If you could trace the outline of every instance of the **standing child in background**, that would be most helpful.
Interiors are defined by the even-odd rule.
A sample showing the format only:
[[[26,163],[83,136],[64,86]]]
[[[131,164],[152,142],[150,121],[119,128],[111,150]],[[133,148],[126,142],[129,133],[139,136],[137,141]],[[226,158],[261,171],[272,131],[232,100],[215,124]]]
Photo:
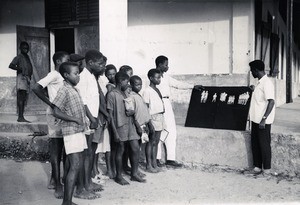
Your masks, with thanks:
[[[128,75],[122,72],[118,72],[115,76],[116,82],[116,88],[107,94],[107,107],[108,111],[112,118],[111,122],[111,126],[115,143],[116,143],[116,174],[115,181],[121,185],[125,185],[130,184],[122,177],[122,160],[124,149],[124,143],[128,141],[129,144],[132,151],[132,164],[131,179],[132,181],[145,182],[145,180],[139,177],[137,173],[138,168],[139,152],[139,143],[138,141],[140,138],[137,133],[133,122],[133,118],[126,115],[124,100],[126,97],[123,91],[127,87],[129,79]]]
[[[63,140],[61,132],[61,127],[57,126],[55,117],[53,115],[53,110],[54,106],[52,103],[57,94],[58,90],[63,86],[63,80],[64,80],[62,76],[59,72],[59,68],[62,63],[69,61],[69,57],[68,53],[63,51],[59,51],[54,54],[52,58],[56,69],[47,74],[47,76],[42,79],[35,84],[33,88],[33,92],[44,102],[49,106],[47,109],[47,116],[48,132],[50,139],[50,158],[52,169],[50,182],[48,188],[51,189],[55,189],[54,197],[59,198],[63,198],[63,187],[60,180],[60,166],[61,158],[63,151]],[[45,95],[44,88],[47,88],[49,98]]]
[[[30,87],[30,83],[33,72],[33,69],[32,64],[29,57],[27,53],[29,52],[29,44],[24,41],[20,43],[19,50],[20,48],[21,53],[16,56],[12,61],[9,66],[9,68],[10,68],[17,71],[17,80],[16,84],[17,96],[17,103],[18,117],[17,121],[20,122],[25,122],[30,123],[29,121],[24,118],[24,113],[25,105],[27,100]]]
[[[78,83],[80,79],[79,74],[79,69],[77,63],[67,62],[61,64],[59,71],[65,80],[62,87],[61,87],[53,101],[53,113],[55,117],[61,119],[60,124],[62,128],[62,133],[67,157],[66,159],[70,165],[66,171],[66,177],[64,186],[64,190],[63,205],[73,205],[72,200],[73,193],[75,188],[75,183],[77,179],[80,168],[83,166],[82,152],[87,148],[87,144],[84,132],[86,126],[85,119],[86,119],[85,110],[82,100],[78,91],[74,86]]]
[[[142,138],[142,141],[146,141],[147,144],[150,138],[152,141],[154,136],[153,136],[155,131],[151,121],[151,117],[150,114],[149,109],[143,98],[139,93],[141,91],[142,87],[142,79],[138,76],[135,75],[130,78],[130,84],[132,87],[131,97],[133,98],[134,106],[134,117],[136,125],[137,130],[139,134]],[[149,158],[145,160],[147,160],[147,164],[146,168],[148,172],[155,172],[151,164],[151,158]],[[145,155],[151,157],[151,148],[150,150],[148,145],[148,153]],[[143,139],[144,135],[148,135],[148,139]]]
[[[154,127],[155,132],[153,136],[149,138],[149,142],[146,145],[146,159],[147,161],[146,170],[152,173],[160,171],[159,170],[157,166],[157,158],[158,146],[162,130],[163,130],[165,126],[164,121],[164,115],[163,115],[165,111],[164,104],[162,98],[162,96],[159,90],[156,86],[160,84],[161,78],[161,73],[159,70],[155,69],[151,69],[148,73],[148,77],[150,81],[150,86],[145,89],[143,95],[144,100],[147,105],[148,105],[150,114],[151,116],[151,121]]]
[[[165,111],[164,116],[166,125],[166,129],[169,133],[168,136],[165,141],[167,155],[167,159],[166,164],[175,167],[180,167],[183,165],[175,161],[176,159],[176,143],[177,135],[175,118],[170,99],[170,87],[173,87],[179,89],[191,89],[195,86],[194,85],[187,83],[182,82],[175,79],[171,77],[166,73],[169,69],[168,64],[168,58],[165,56],[159,56],[155,59],[156,69],[161,72],[161,83],[156,87],[160,90],[165,107]],[[161,152],[159,148],[159,151],[158,158],[161,159]]]
[[[117,70],[115,66],[111,64],[110,64],[106,66],[105,75],[107,77],[108,81],[107,86],[106,84],[107,92],[109,92],[116,87],[115,76],[115,75],[117,72]]]

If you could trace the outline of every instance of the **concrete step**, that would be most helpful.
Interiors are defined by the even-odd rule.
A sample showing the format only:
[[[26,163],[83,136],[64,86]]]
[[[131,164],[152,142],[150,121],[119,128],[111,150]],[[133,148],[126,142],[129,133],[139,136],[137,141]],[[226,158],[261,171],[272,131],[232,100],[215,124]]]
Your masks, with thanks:
[[[4,132],[23,133],[28,133],[41,132],[48,133],[48,129],[46,119],[46,115],[27,115],[24,117],[32,123],[18,122],[17,121],[17,117],[16,115],[1,113],[0,116],[0,132]]]

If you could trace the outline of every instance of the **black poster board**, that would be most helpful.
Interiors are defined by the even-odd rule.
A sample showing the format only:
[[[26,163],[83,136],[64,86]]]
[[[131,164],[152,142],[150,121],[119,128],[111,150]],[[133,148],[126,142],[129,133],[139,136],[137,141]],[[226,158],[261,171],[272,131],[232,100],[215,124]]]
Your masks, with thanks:
[[[186,127],[194,127],[211,128],[220,129],[241,130],[245,130],[248,116],[252,91],[249,87],[204,87],[200,89],[193,88],[191,97],[189,107],[185,124]]]

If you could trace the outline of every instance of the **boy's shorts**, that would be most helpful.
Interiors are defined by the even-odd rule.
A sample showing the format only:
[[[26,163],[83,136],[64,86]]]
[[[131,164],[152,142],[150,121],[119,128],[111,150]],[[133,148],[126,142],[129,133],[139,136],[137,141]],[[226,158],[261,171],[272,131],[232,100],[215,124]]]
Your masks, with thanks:
[[[80,133],[73,134],[71,135],[67,135],[63,136],[64,143],[66,154],[78,153],[83,151],[88,148],[87,145],[86,137],[84,133],[80,132]]]
[[[140,138],[140,137],[137,133],[135,126],[133,123],[133,121],[131,117],[129,121],[128,119],[128,124],[126,124],[122,126],[117,128],[117,131],[119,135],[120,139],[120,141],[124,142],[126,141],[135,140],[139,140]]]
[[[97,148],[96,153],[102,153],[109,152],[111,151],[110,146],[110,136],[107,128],[105,125],[103,132],[103,136],[102,140],[98,143],[98,147]],[[95,133],[96,135],[96,132]]]
[[[94,131],[92,142],[97,143],[101,143],[99,142],[103,141],[104,133],[104,128],[106,127],[106,123],[105,125],[102,125],[99,121],[98,128],[92,131]]]
[[[151,121],[154,127],[155,131],[162,131],[165,127],[164,117],[162,113],[158,113],[158,114],[151,115],[151,120],[153,121]]]
[[[63,138],[61,128],[57,122],[57,119],[52,115],[54,114],[51,114],[47,113],[46,117],[48,128],[48,132],[49,138]]]
[[[29,92],[30,86],[30,78],[27,76],[22,75],[24,74],[19,73],[18,75],[17,73],[16,84],[16,89],[19,90],[25,90],[25,91]]]

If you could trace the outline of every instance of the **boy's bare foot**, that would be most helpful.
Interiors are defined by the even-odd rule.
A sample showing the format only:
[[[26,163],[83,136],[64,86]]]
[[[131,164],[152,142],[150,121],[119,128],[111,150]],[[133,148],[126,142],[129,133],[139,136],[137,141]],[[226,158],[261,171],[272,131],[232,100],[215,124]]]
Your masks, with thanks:
[[[63,191],[63,187],[62,186],[58,186],[55,191],[54,194],[54,196],[58,199],[63,199],[64,193]]]
[[[24,118],[18,118],[17,121],[19,122],[23,122],[32,123]]]
[[[151,166],[147,166],[145,171],[149,172],[150,173],[157,173],[158,171]]]
[[[95,194],[97,193],[90,192],[84,189],[83,190],[79,192],[77,190],[74,194],[74,197],[77,198],[91,200],[93,200],[101,197],[101,195],[99,194]]]
[[[98,184],[96,184],[92,182],[91,184],[90,182],[90,186],[88,190],[89,191],[99,192],[104,190],[102,185]]]
[[[123,177],[117,177],[115,178],[115,182],[116,182],[121,185],[129,185],[129,181],[128,183]]]
[[[133,176],[131,176],[130,180],[133,181],[140,182],[141,183],[145,183],[146,181],[146,180],[142,178],[137,175]]]
[[[146,174],[143,173],[139,170],[138,169],[137,174],[138,176],[142,178],[146,177]]]

